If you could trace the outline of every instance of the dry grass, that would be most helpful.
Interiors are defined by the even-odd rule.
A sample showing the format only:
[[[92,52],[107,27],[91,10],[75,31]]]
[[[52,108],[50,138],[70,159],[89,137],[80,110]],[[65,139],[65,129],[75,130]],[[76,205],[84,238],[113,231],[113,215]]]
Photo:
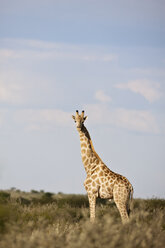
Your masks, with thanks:
[[[82,195],[67,195],[59,194],[55,195],[48,193],[34,191],[30,193],[17,192],[15,191],[0,191],[0,248],[47,248],[72,248],[85,247],[94,248],[99,247],[103,248],[106,247],[110,248],[117,247],[127,248],[131,247],[144,248],[148,248],[153,247],[160,248],[164,247],[165,241],[165,200],[157,199],[144,200],[138,199],[134,199],[134,208],[130,220],[127,224],[123,225],[121,223],[119,214],[114,204],[106,201],[98,201],[97,206],[97,218],[94,224],[89,223],[89,213],[87,197]]]

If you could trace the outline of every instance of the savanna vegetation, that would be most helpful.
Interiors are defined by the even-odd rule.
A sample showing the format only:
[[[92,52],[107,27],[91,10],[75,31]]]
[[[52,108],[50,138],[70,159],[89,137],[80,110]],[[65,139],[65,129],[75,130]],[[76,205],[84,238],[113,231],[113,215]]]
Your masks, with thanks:
[[[29,193],[14,189],[7,191],[0,191],[0,248],[78,248],[83,247],[88,248],[102,248],[106,247],[113,248],[130,248],[134,247],[141,248],[163,248],[165,245],[165,200],[161,199],[134,199],[133,206],[129,222],[122,226],[118,211],[114,203],[108,201],[98,200],[96,211],[97,218],[94,224],[89,222],[89,209],[87,196],[83,195],[66,195],[61,193],[53,194],[48,192],[40,191],[40,192],[33,190]]]

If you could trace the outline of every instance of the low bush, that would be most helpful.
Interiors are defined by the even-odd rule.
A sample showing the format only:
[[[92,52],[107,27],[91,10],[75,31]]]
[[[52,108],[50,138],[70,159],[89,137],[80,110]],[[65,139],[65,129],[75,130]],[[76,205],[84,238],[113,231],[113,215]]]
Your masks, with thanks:
[[[0,203],[4,203],[8,201],[10,198],[10,193],[4,191],[0,191]]]
[[[87,195],[72,195],[45,193],[43,192],[37,193],[35,198],[33,193],[20,193],[15,200],[12,196],[1,197],[5,201],[0,204],[0,248],[36,248],[38,247],[59,248],[63,247],[68,248],[79,248],[83,247],[92,248],[135,248],[163,248],[165,243],[165,200],[161,199],[149,199],[145,200],[139,199],[134,199],[134,207],[128,223],[122,226],[118,211],[114,203],[106,201],[98,200],[96,210],[96,220],[94,224],[90,223],[89,218],[89,207]],[[28,200],[27,204],[24,200]]]

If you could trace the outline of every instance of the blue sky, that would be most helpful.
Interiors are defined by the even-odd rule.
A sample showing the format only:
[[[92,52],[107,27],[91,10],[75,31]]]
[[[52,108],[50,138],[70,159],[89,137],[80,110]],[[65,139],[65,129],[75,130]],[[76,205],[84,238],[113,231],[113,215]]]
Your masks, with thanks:
[[[33,189],[57,192],[61,191],[67,193],[85,193],[83,183],[86,175],[81,161],[79,137],[71,116],[78,109],[84,109],[88,118],[86,125],[91,135],[95,149],[107,166],[114,171],[124,175],[130,180],[134,187],[135,197],[165,197],[165,168],[164,164],[165,158],[164,150],[165,144],[165,48],[165,5],[164,1],[128,0],[104,1],[92,0],[84,1],[44,0],[14,1],[0,1],[0,151],[0,189],[6,189],[14,187],[27,191]]]

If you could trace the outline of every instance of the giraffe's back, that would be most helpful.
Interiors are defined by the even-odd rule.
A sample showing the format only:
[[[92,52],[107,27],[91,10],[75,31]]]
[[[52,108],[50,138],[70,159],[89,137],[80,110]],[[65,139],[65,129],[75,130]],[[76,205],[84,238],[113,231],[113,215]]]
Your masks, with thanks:
[[[94,168],[91,173],[88,174],[86,179],[84,183],[85,189],[86,189],[88,193],[96,194],[96,196],[102,198],[107,199],[111,199],[114,197],[114,193],[118,194],[120,195],[119,191],[123,190],[124,193],[123,193],[127,199],[130,192],[131,185],[127,178],[116,173],[112,171],[101,161],[99,165]]]

